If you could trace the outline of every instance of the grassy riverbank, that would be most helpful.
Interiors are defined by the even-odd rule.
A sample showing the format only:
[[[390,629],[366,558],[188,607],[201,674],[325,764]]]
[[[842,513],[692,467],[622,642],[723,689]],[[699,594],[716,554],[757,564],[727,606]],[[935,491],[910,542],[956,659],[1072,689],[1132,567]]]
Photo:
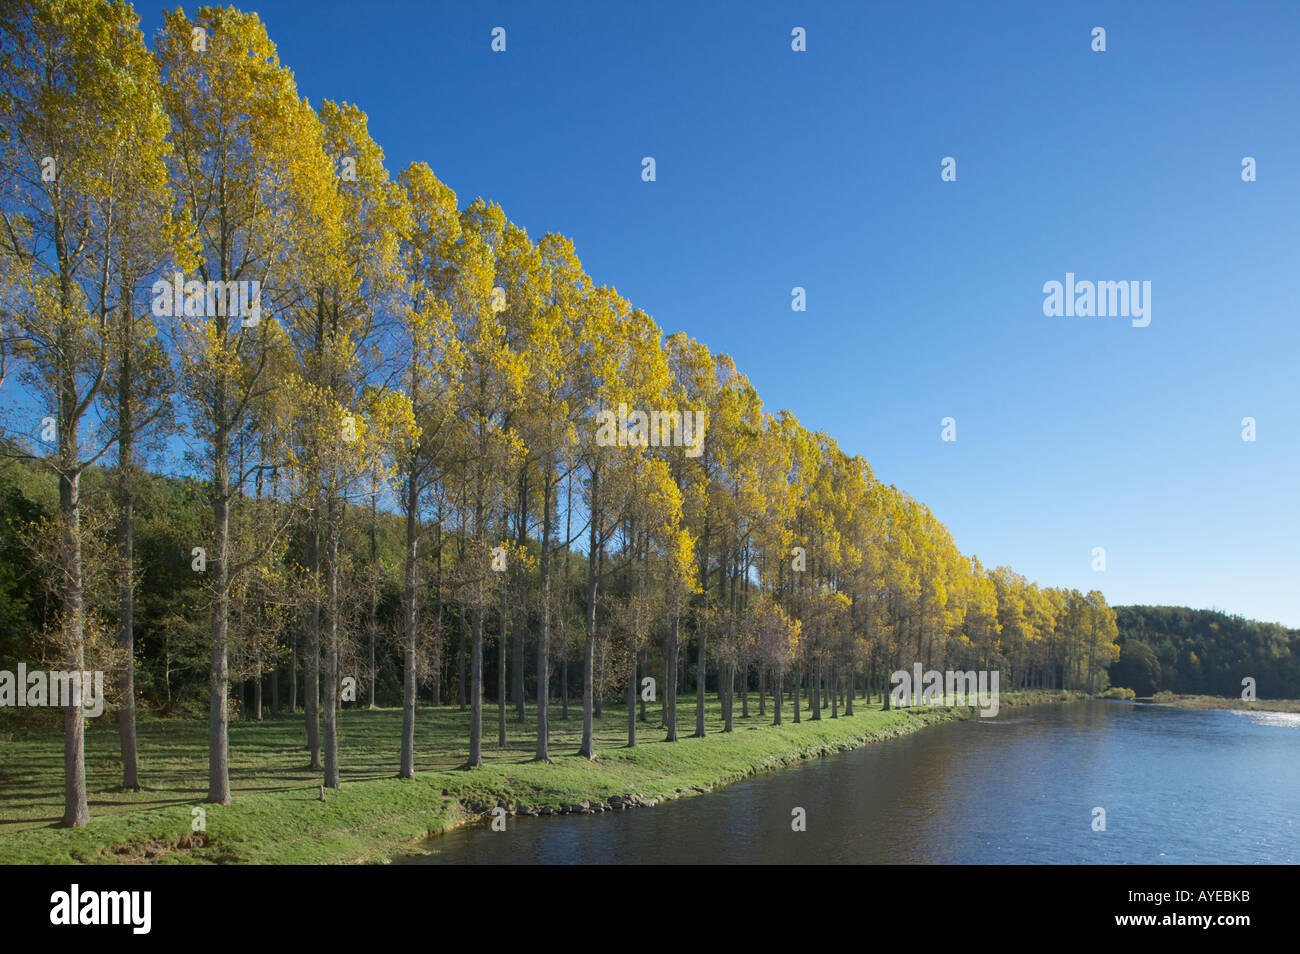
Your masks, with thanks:
[[[1300,700],[1257,700],[1248,702],[1236,697],[1225,697],[1198,695],[1180,695],[1168,692],[1160,692],[1149,700],[1157,704],[1198,709],[1226,709],[1246,711],[1283,712],[1291,713],[1300,712]]]
[[[122,792],[116,730],[109,721],[89,726],[85,743],[92,822],[84,829],[55,828],[62,811],[62,737],[58,727],[18,728],[0,724],[0,863],[217,862],[264,863],[334,863],[383,860],[428,834],[445,831],[500,803],[521,812],[616,805],[625,797],[646,805],[710,790],[768,769],[908,733],[926,725],[968,715],[965,709],[918,708],[881,712],[879,697],[870,705],[858,698],[854,717],[801,721],[776,727],[751,704],[751,718],[736,718],[734,732],[723,734],[715,700],[709,699],[706,738],[690,738],[695,723],[693,699],[679,703],[679,742],[667,743],[654,706],[633,750],[625,747],[626,709],[610,705],[596,725],[598,758],[592,762],[575,756],[581,734],[581,710],[571,706],[569,720],[552,722],[551,764],[533,762],[533,723],[507,723],[507,747],[497,748],[495,708],[486,718],[485,765],[472,771],[463,767],[469,715],[453,707],[423,708],[416,723],[417,779],[404,782],[393,777],[399,760],[401,710],[345,710],[339,719],[343,788],[320,795],[320,775],[309,771],[301,715],[231,724],[232,806],[206,805],[206,723],[198,720],[142,720],[139,729],[143,792]],[[1004,693],[1002,706],[1076,698],[1077,693]],[[206,831],[192,831],[195,808],[205,813]]]

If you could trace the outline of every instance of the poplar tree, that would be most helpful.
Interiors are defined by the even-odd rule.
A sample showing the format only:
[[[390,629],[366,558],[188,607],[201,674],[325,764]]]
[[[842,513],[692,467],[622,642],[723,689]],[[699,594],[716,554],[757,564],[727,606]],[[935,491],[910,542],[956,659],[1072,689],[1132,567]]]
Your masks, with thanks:
[[[321,145],[319,121],[297,94],[290,71],[281,65],[259,18],[230,8],[200,7],[192,21],[181,11],[166,13],[155,51],[161,70],[165,105],[172,119],[174,149],[170,164],[173,187],[193,229],[188,258],[181,257],[201,298],[208,283],[240,283],[260,284],[260,313],[232,314],[220,291],[211,306],[189,309],[176,320],[182,391],[192,411],[191,423],[198,441],[197,456],[206,471],[212,522],[204,544],[209,604],[209,802],[227,805],[231,800],[228,764],[229,624],[232,584],[287,527],[289,508],[277,526],[267,527],[240,553],[232,536],[232,509],[239,507],[249,480],[261,470],[294,464],[287,440],[286,397],[299,391],[289,340],[279,315],[294,299],[292,276],[312,253],[307,226],[329,221],[325,206],[333,199],[333,174]],[[235,438],[244,428],[260,427],[273,460],[240,456]]]
[[[405,523],[401,627],[403,642],[403,719],[399,777],[414,778],[414,747],[420,619],[420,556],[426,528],[421,513],[428,488],[445,476],[455,405],[459,398],[459,349],[452,323],[456,276],[454,253],[462,230],[454,193],[423,163],[414,163],[401,173],[400,182],[406,194],[409,218],[402,249],[405,285],[397,311],[398,325],[394,340],[401,369],[398,381],[411,403],[414,427],[409,442],[398,451],[399,505]]]
[[[12,317],[11,346],[23,365],[22,379],[42,421],[37,431],[55,447],[41,458],[58,480],[60,640],[67,669],[80,673],[85,669],[86,609],[83,590],[81,475],[119,438],[120,420],[94,441],[82,429],[88,411],[111,383],[114,363],[137,351],[139,338],[113,339],[124,323],[123,311],[133,313],[143,245],[164,202],[167,119],[160,108],[157,77],[130,6],[105,0],[51,0],[45,3],[12,5],[0,13],[0,174],[12,186],[3,197],[0,255],[6,271],[4,312]],[[65,709],[65,825],[76,827],[88,823],[84,757],[84,713],[76,697]],[[123,753],[134,761],[133,727],[123,733]],[[124,780],[137,785],[132,764]]]

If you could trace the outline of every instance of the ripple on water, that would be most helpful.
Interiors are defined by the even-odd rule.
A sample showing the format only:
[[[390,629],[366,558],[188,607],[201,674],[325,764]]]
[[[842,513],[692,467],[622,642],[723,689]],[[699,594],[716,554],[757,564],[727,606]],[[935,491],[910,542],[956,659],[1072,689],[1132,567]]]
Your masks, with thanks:
[[[1267,711],[1227,710],[1240,717],[1244,718],[1257,725],[1297,729],[1300,728],[1300,713]]]
[[[894,863],[1294,864],[1300,861],[1300,825],[1295,821],[1300,772],[1297,743],[1300,714],[1188,709],[1085,702],[1018,711],[1012,719],[949,722],[907,736],[745,780],[716,793],[633,811],[548,819],[511,819],[507,835],[474,826],[431,841],[429,854],[405,860],[429,863],[568,863],[626,861],[657,863]],[[807,830],[791,833],[792,805],[806,809]],[[1094,809],[1105,808],[1106,831],[1093,831]]]

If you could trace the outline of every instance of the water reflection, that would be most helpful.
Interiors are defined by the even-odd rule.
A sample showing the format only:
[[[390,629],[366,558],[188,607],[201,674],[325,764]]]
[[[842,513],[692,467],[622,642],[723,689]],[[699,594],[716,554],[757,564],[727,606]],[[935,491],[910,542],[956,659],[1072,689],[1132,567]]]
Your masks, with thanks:
[[[750,779],[717,792],[648,809],[588,816],[511,820],[505,834],[477,826],[428,841],[428,852],[405,860],[416,863],[1283,863],[1300,862],[1300,834],[1294,821],[1300,793],[1300,716],[1096,702],[1003,711],[998,717],[931,727],[913,735]],[[807,812],[807,831],[791,831],[791,811],[798,806]],[[1106,831],[1092,831],[1093,809],[1105,809]]]

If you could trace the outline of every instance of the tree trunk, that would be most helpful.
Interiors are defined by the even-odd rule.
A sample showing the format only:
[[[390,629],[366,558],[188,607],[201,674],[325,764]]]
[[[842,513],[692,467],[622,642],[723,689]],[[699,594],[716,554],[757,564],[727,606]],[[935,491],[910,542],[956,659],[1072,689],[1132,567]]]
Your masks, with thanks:
[[[526,722],[525,677],[525,635],[527,620],[527,611],[525,603],[525,581],[522,567],[512,566],[512,581],[514,585],[516,614],[513,657],[516,665],[512,673],[512,697],[515,707],[515,718],[518,723]],[[526,544],[528,506],[527,493],[527,467],[521,469],[518,509],[517,544],[522,549]]]
[[[471,653],[470,712],[470,747],[468,765],[473,767],[482,766],[483,680],[482,674],[484,622],[485,610],[483,604],[483,596],[482,585],[478,584]]]
[[[213,494],[214,538],[216,552],[208,564],[215,567],[215,596],[211,614],[209,746],[209,781],[208,802],[225,805],[231,801],[228,771],[228,652],[229,566],[228,548],[229,516],[228,434],[223,426],[217,428],[214,450],[215,468]]]
[[[821,665],[820,660],[815,660],[808,675],[811,711],[811,719],[818,722],[821,718]]]
[[[332,498],[329,506],[327,582],[327,600],[328,626],[326,634],[326,662],[324,684],[324,786],[335,789],[341,786],[338,758],[337,719],[338,708],[340,631],[339,580],[339,539],[342,514],[337,512],[340,505]]]
[[[637,718],[636,697],[637,665],[636,652],[629,654],[630,660],[627,691],[628,739],[628,748],[636,746],[636,724]]]
[[[594,653],[597,591],[598,587],[598,560],[600,541],[599,527],[600,519],[599,505],[595,502],[599,491],[599,469],[593,469],[591,486],[592,506],[589,518],[589,531],[587,595],[583,671],[583,729],[579,755],[588,759],[595,759],[593,731],[594,674]]]
[[[889,680],[890,674],[894,671],[891,667],[886,669],[882,676],[881,686],[883,706],[881,711],[890,711],[891,707],[891,683]],[[892,663],[894,652],[891,648],[889,661]]]
[[[702,538],[701,558],[699,575],[701,592],[704,598],[702,611],[700,615],[697,652],[697,701],[695,737],[705,737],[705,694],[707,670],[706,644],[707,640],[707,614],[709,593],[708,584],[708,564],[710,537],[710,523],[706,509]]]
[[[467,702],[466,673],[467,653],[467,642],[468,620],[463,605],[459,608],[460,628],[457,652],[457,698],[460,711],[465,711]]]
[[[415,476],[408,472],[405,489],[406,545],[405,549],[403,606],[404,624],[403,681],[403,713],[401,755],[399,778],[414,779],[414,734],[416,710],[416,652],[418,637],[418,617],[417,613],[419,524],[418,519],[418,485]]]
[[[499,610],[498,669],[497,691],[498,703],[498,745],[502,750],[507,746],[506,727],[507,686],[508,608],[508,599],[509,589],[504,580],[500,589]],[[503,516],[503,539],[508,539],[508,511]]]
[[[368,704],[370,709],[376,708],[375,694],[376,676],[376,662],[375,647],[378,622],[379,582],[377,576],[372,580],[370,614],[368,632],[369,653],[368,668],[369,683]],[[372,490],[371,506],[370,538],[371,572],[377,574],[379,565],[377,538],[377,489]]]
[[[298,631],[295,625],[291,638],[291,650],[289,674],[290,678],[289,689],[289,713],[296,713],[298,705],[298,667],[297,663],[298,647]]]
[[[62,528],[61,553],[65,578],[63,631],[68,667],[80,679],[85,668],[81,546],[79,514],[79,475],[73,471],[76,452],[76,430],[74,425],[70,434],[63,434],[62,472],[59,481]],[[79,697],[67,700],[65,711],[65,809],[61,824],[68,827],[83,827],[89,822],[84,753],[84,711]]]
[[[733,731],[734,693],[735,663],[729,660],[725,667],[725,679],[726,699],[724,732],[729,733]]]
[[[132,461],[132,439],[130,371],[130,347],[125,347],[119,384],[119,482],[121,514],[119,536],[119,554],[121,577],[119,601],[120,613],[119,645],[123,655],[123,668],[119,682],[120,698],[118,720],[122,766],[122,787],[129,790],[139,791],[134,688],[134,493],[131,479]]]
[[[434,523],[435,539],[434,605],[433,622],[439,635],[443,627],[443,611],[442,588],[443,566],[442,517],[442,497],[439,491],[436,518]],[[434,707],[442,705],[442,694],[445,656],[440,635],[434,659],[435,671],[432,678],[431,702]]]
[[[544,500],[543,507],[543,522],[540,561],[541,589],[541,625],[539,635],[537,658],[538,664],[537,725],[535,759],[549,762],[548,747],[549,642],[551,619],[550,595],[551,583],[551,557],[552,483],[549,471],[543,479]]]
[[[642,722],[648,721],[645,695],[641,695],[640,704],[639,720]],[[648,670],[648,649],[642,649],[641,672]]]
[[[680,632],[680,612],[674,612],[665,654],[666,691],[664,695],[665,703],[665,718],[667,733],[666,741],[677,741],[676,695],[677,691],[677,660]]]
[[[319,589],[321,565],[320,560],[320,529],[318,516],[320,512],[318,504],[317,514],[306,542],[307,550],[307,569],[314,585],[307,629],[307,642],[304,672],[304,703],[310,758],[310,770],[314,772],[322,769],[319,707],[320,703],[320,639],[321,611]]]

